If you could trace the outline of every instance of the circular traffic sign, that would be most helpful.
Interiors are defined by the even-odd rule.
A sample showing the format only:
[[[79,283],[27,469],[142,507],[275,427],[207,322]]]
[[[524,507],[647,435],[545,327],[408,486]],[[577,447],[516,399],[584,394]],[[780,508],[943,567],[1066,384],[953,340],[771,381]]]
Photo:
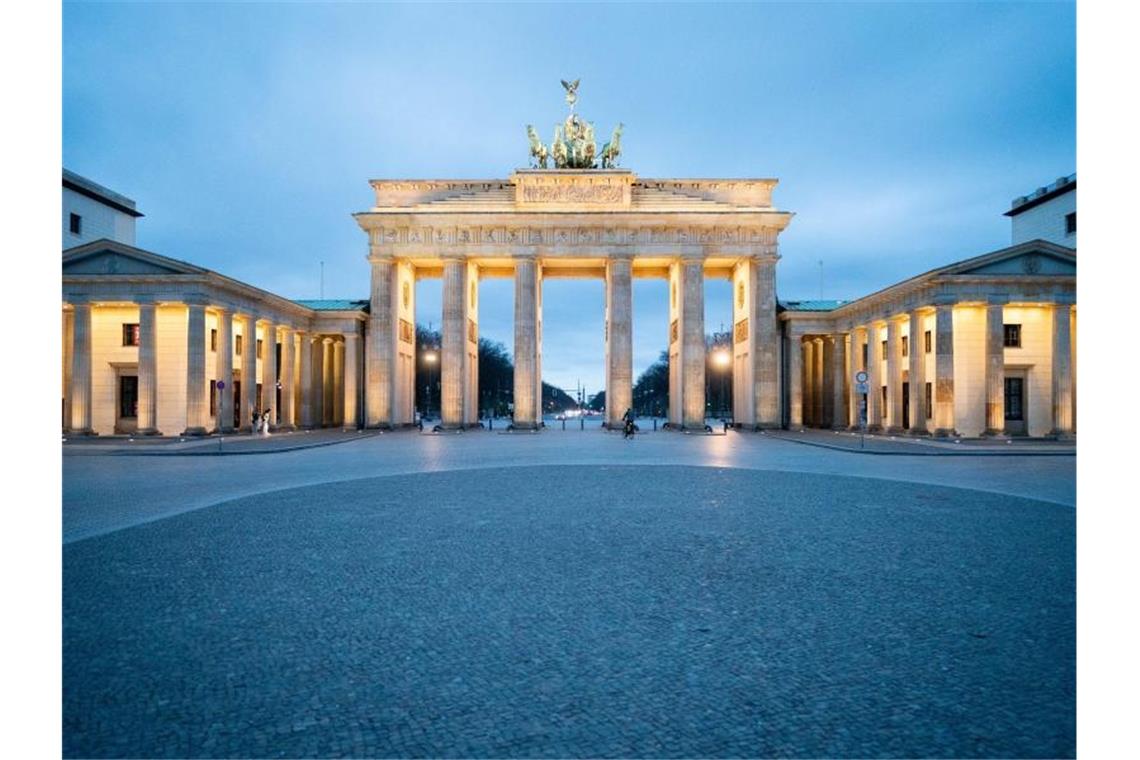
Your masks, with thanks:
[[[861,384],[867,382],[869,378],[868,373],[864,370],[860,370],[856,372],[855,377],[856,382]]]
[[[218,381],[216,385],[216,387],[220,390],[225,388],[226,387],[224,381]]]

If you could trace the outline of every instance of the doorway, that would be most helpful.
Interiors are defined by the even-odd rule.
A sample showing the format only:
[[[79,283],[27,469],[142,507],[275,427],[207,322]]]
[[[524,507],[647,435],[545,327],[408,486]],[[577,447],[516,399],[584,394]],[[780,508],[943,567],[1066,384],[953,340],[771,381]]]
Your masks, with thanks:
[[[903,382],[902,387],[902,429],[910,430],[910,386],[909,382]]]
[[[1026,396],[1026,370],[1007,370],[1004,380],[1004,413],[1005,433],[1014,436],[1023,436],[1027,434],[1025,407]]]
[[[137,374],[119,374],[117,388],[117,409],[115,425],[115,432],[128,433],[135,432],[137,428],[138,388],[138,379]]]

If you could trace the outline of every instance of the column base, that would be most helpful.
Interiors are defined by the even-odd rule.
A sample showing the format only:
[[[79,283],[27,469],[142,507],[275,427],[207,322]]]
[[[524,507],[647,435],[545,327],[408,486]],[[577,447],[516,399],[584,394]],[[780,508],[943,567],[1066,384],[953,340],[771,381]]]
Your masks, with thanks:
[[[757,431],[764,430],[777,430],[782,429],[782,425],[780,423],[772,422],[761,422],[753,425],[752,429]]]
[[[982,438],[997,440],[1007,440],[1011,437],[1001,430],[986,429],[980,436]]]
[[[209,435],[209,433],[205,427],[196,426],[194,427],[189,427],[180,434],[183,436],[189,436],[200,437]]]
[[[953,438],[960,437],[957,431],[951,428],[936,428],[932,435],[937,438]]]
[[[929,437],[930,435],[929,431],[924,427],[919,428],[917,427],[912,427],[907,431],[907,435],[914,437]]]
[[[94,437],[99,436],[97,432],[90,428],[84,429],[73,429],[64,431],[64,435],[71,437]]]
[[[271,426],[271,432],[293,432],[296,430],[296,426],[292,424],[283,424],[276,426]]]
[[[890,426],[885,429],[884,434],[889,435],[905,435],[907,431],[903,428],[898,426]]]
[[[148,428],[146,429],[136,430],[134,434],[136,436],[151,437],[164,435],[160,431],[155,428]]]
[[[868,424],[866,428],[866,432],[878,434],[884,432],[884,427],[880,424]]]
[[[507,427],[508,430],[517,430],[534,431],[541,430],[542,426],[536,422],[512,422]]]
[[[1048,435],[1049,438],[1060,441],[1073,441],[1076,439],[1076,435],[1074,431],[1052,430]]]

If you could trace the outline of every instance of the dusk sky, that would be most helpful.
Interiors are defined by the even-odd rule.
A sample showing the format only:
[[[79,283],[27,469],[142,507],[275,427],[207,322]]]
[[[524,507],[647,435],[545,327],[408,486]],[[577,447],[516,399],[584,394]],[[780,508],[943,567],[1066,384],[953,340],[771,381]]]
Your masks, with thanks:
[[[316,298],[323,259],[326,297],[368,298],[367,240],[349,214],[371,206],[370,178],[504,178],[527,163],[526,123],[535,123],[544,139],[566,111],[559,79],[581,78],[579,110],[605,137],[618,121],[625,123],[622,164],[642,177],[776,177],[775,205],[797,215],[781,238],[777,290],[782,299],[811,298],[825,298],[854,298],[940,265],[1009,245],[1009,201],[1076,169],[1075,5],[1071,4],[603,5],[119,5],[64,5],[63,152],[65,167],[138,201],[138,247],[203,266],[290,298]],[[596,280],[548,281],[544,299],[544,379],[572,391],[579,377],[592,393],[603,386],[602,282]],[[634,370],[638,374],[666,347],[667,307],[664,281],[637,280],[634,289]],[[481,335],[512,346],[513,287],[509,279],[481,284]],[[732,321],[729,284],[710,280],[706,290],[706,330]],[[440,322],[440,282],[426,279],[417,286],[418,322]]]

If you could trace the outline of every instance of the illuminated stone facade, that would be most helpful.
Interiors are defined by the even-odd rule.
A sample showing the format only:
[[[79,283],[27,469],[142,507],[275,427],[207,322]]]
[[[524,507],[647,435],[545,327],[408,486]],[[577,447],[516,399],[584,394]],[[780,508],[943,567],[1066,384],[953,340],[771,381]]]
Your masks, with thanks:
[[[92,241],[63,252],[63,428],[68,434],[204,434],[249,428],[253,411],[268,411],[278,427],[403,427],[415,422],[415,281],[427,277],[442,277],[441,426],[454,430],[478,424],[478,280],[489,277],[514,277],[514,425],[521,429],[541,426],[542,283],[550,277],[596,277],[605,281],[606,422],[614,425],[632,402],[632,279],[650,276],[668,281],[671,427],[702,430],[705,426],[704,279],[721,277],[733,283],[733,422],[742,429],[854,426],[863,400],[852,382],[857,369],[869,371],[868,421],[873,429],[934,435],[1070,435],[1075,427],[1075,250],[1043,241],[1032,241],[930,272],[850,303],[779,302],[775,294],[778,238],[793,216],[771,204],[776,179],[641,179],[629,170],[530,170],[499,180],[373,180],[375,205],[354,216],[368,238],[371,293],[364,301],[291,301],[207,270],[110,240]]]

